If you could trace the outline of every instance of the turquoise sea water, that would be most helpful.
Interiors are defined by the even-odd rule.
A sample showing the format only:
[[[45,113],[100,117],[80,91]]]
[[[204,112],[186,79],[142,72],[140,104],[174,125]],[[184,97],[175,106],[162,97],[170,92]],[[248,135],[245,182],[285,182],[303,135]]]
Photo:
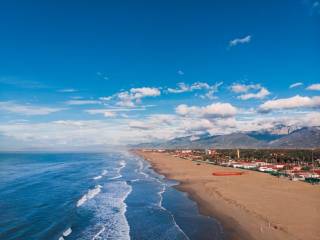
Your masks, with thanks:
[[[199,214],[195,203],[188,198],[186,194],[178,191],[173,187],[176,183],[168,180],[154,172],[144,160],[127,152],[118,152],[114,153],[0,153],[0,240],[65,239],[88,239],[92,240],[107,239],[117,240],[134,239],[224,239],[223,231],[220,225],[215,219],[203,216]]]

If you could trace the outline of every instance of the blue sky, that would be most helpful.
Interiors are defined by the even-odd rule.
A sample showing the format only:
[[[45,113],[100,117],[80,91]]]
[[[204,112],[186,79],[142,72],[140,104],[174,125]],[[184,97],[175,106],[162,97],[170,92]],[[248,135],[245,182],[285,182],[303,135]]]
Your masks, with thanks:
[[[0,4],[0,139],[4,143],[1,149],[36,148],[49,148],[54,140],[56,148],[80,147],[164,139],[186,135],[195,135],[207,132],[211,134],[222,134],[239,131],[271,129],[278,124],[301,126],[320,125],[319,107],[320,103],[320,5],[320,1],[220,1],[5,1]]]

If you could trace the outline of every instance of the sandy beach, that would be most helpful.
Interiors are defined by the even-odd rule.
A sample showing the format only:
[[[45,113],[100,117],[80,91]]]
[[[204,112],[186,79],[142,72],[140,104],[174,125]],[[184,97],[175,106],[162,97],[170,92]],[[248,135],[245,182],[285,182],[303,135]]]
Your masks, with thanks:
[[[251,171],[245,171],[245,174],[240,176],[213,176],[212,171],[224,171],[232,170],[221,167],[202,163],[198,165],[194,162],[169,155],[165,153],[147,152],[137,151],[138,154],[148,160],[156,171],[170,179],[178,180],[181,183],[176,187],[182,191],[187,192],[192,199],[196,201],[202,214],[213,216],[221,222],[228,239],[257,239],[261,240],[290,239],[304,239],[313,240],[320,239],[320,186],[313,186],[309,184],[301,182],[292,182],[288,180],[275,177],[262,173]],[[236,169],[234,171],[241,171]]]

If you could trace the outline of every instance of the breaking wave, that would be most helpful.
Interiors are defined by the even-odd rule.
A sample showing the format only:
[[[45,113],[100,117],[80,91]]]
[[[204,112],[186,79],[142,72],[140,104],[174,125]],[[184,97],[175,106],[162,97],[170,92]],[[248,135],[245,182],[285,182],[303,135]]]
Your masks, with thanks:
[[[107,191],[102,194],[96,199],[95,206],[92,207],[95,212],[95,219],[97,220],[94,226],[89,226],[87,230],[85,235],[89,236],[91,240],[100,240],[104,239],[109,240],[130,240],[130,227],[127,220],[125,214],[127,210],[127,205],[125,202],[126,199],[131,192],[133,188],[125,181],[114,181],[105,184],[103,188]],[[80,238],[83,239],[88,239],[86,238]]]
[[[107,170],[103,170],[101,174],[101,175],[96,176],[92,179],[96,180],[100,179],[108,173],[108,171]]]
[[[63,235],[59,237],[59,240],[64,240],[64,236],[65,237],[69,236],[72,232],[72,230],[69,226],[69,228],[65,230],[62,234]]]
[[[85,203],[87,201],[93,198],[98,194],[102,191],[101,190],[102,186],[100,185],[96,185],[94,189],[91,189],[79,199],[77,203],[77,207],[79,207]]]

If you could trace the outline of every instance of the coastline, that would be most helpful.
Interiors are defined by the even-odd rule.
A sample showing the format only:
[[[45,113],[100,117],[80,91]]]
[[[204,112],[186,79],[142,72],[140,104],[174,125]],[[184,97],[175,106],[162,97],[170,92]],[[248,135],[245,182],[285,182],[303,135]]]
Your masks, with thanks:
[[[242,176],[214,177],[211,175],[212,171],[223,171],[225,168],[218,166],[204,164],[198,165],[191,161],[172,156],[165,153],[159,153],[135,151],[135,153],[149,162],[154,170],[167,178],[178,181],[180,183],[174,188],[187,193],[190,198],[198,204],[199,211],[203,215],[210,216],[216,219],[221,223],[226,239],[244,240],[259,239],[263,240],[276,239],[317,239],[320,234],[320,229],[317,228],[317,224],[320,220],[320,203],[316,202],[320,200],[320,189],[314,186],[299,182],[291,182],[273,177],[266,174],[248,171]],[[300,195],[298,191],[302,191]]]
[[[144,159],[149,162],[152,168],[158,173],[164,176],[168,179],[177,181],[177,185],[172,186],[179,191],[187,193],[187,196],[193,201],[197,203],[198,209],[200,214],[204,216],[212,217],[217,220],[221,224],[223,229],[223,233],[227,240],[253,240],[254,238],[247,232],[243,229],[241,227],[234,219],[225,215],[213,207],[205,201],[198,195],[196,191],[189,187],[188,183],[178,179],[174,177],[170,174],[166,172],[164,172],[151,161],[145,158]],[[143,155],[137,154],[141,157]]]

